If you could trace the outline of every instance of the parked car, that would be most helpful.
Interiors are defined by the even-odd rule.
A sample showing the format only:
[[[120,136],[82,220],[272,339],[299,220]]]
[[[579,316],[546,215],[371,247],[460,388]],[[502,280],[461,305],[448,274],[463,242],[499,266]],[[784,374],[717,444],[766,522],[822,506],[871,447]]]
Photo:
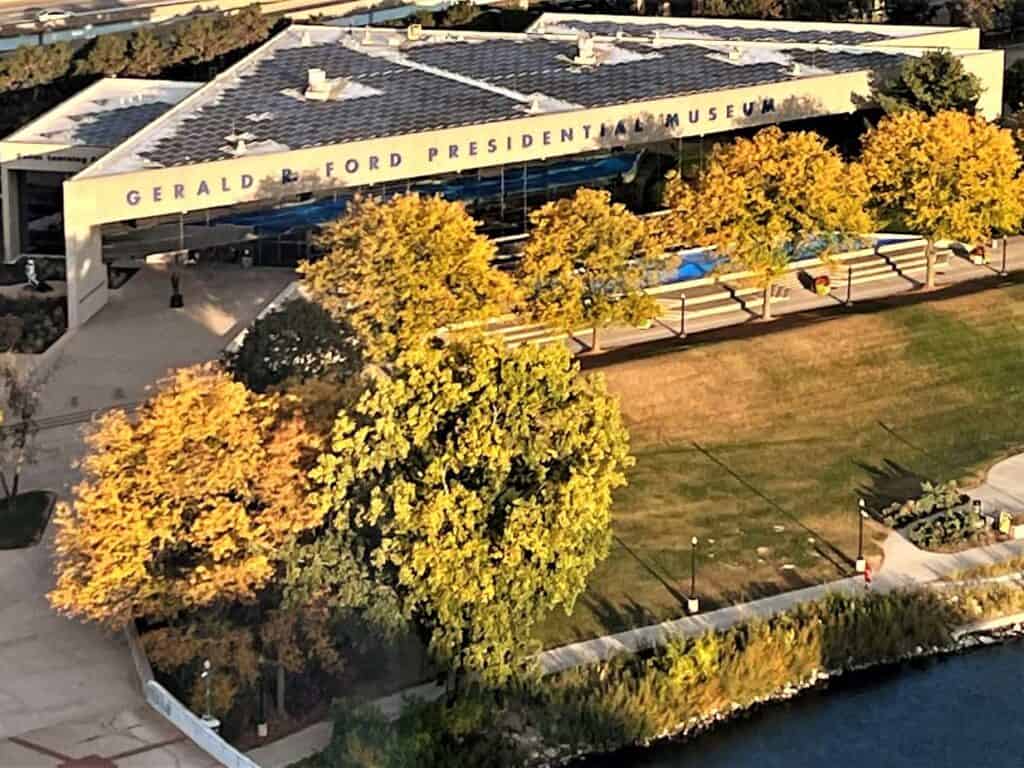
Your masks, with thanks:
[[[36,15],[36,22],[43,24],[63,23],[71,19],[74,14],[66,9],[55,8],[41,11]]]

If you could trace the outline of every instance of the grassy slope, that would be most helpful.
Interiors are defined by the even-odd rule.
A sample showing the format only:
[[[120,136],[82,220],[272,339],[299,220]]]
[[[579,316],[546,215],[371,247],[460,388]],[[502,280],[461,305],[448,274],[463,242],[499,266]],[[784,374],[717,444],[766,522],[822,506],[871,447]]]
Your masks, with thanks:
[[[604,369],[612,390],[619,394],[631,429],[637,461],[629,487],[618,498],[614,527],[618,540],[571,617],[553,616],[541,632],[548,645],[681,615],[680,597],[689,589],[689,539],[694,534],[702,540],[697,589],[706,607],[830,579],[846,573],[857,548],[856,499],[858,493],[885,498],[916,487],[917,478],[970,478],[996,459],[1024,446],[1024,285],[840,319],[806,328],[691,349]]]

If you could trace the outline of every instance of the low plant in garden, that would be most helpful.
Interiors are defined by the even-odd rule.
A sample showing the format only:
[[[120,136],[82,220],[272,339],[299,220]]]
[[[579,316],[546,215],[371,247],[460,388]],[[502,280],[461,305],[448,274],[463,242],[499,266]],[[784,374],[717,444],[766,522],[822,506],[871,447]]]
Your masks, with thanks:
[[[970,540],[984,528],[984,520],[974,508],[968,495],[962,493],[954,482],[936,484],[924,480],[921,484],[921,495],[903,502],[895,502],[879,512],[879,519],[888,526],[895,529],[902,529],[907,538],[917,546],[928,549],[960,544]]]

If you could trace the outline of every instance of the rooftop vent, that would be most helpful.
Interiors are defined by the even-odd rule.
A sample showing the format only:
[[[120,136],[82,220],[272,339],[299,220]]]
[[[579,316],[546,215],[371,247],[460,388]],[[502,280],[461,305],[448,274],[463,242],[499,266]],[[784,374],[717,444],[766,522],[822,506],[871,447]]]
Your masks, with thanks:
[[[598,62],[595,51],[593,38],[589,35],[583,34],[577,37],[577,52],[572,63],[583,66],[595,66]]]
[[[543,109],[541,97],[536,94],[531,96],[526,112],[529,114],[538,114],[544,111]]]
[[[803,70],[802,65],[798,62],[794,62],[792,66],[790,71],[792,76],[800,76],[803,74]]]
[[[735,62],[740,60],[741,56],[741,52],[739,48],[734,46],[729,49],[728,57],[730,62],[731,61]]]
[[[345,87],[348,83],[342,78],[334,78],[328,79],[324,70],[317,68],[308,69],[308,81],[304,96],[307,101],[324,101],[333,100]]]
[[[302,47],[310,47],[312,44],[311,36],[308,30],[304,30],[300,38],[299,45]]]
[[[422,37],[423,29],[421,24],[410,24],[406,29],[406,36],[409,41],[419,41]]]

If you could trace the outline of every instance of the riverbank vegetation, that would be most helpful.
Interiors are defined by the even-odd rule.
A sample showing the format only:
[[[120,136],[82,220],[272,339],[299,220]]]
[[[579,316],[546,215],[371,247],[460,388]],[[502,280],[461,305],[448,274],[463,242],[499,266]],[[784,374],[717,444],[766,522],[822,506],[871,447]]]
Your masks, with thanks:
[[[373,710],[339,704],[335,711],[334,735],[328,750],[306,762],[306,768],[352,768],[373,765],[382,768],[452,768],[481,765],[496,768],[530,765],[552,765],[583,754],[607,752],[680,733],[693,734],[754,705],[789,696],[843,672],[954,648],[953,630],[969,620],[1012,612],[1024,603],[1024,589],[999,585],[964,589],[951,596],[929,591],[852,596],[834,595],[767,619],[758,619],[717,632],[675,640],[644,654],[619,656],[605,662],[495,691],[476,690],[462,696],[454,707],[444,701],[410,704],[394,722]]]

